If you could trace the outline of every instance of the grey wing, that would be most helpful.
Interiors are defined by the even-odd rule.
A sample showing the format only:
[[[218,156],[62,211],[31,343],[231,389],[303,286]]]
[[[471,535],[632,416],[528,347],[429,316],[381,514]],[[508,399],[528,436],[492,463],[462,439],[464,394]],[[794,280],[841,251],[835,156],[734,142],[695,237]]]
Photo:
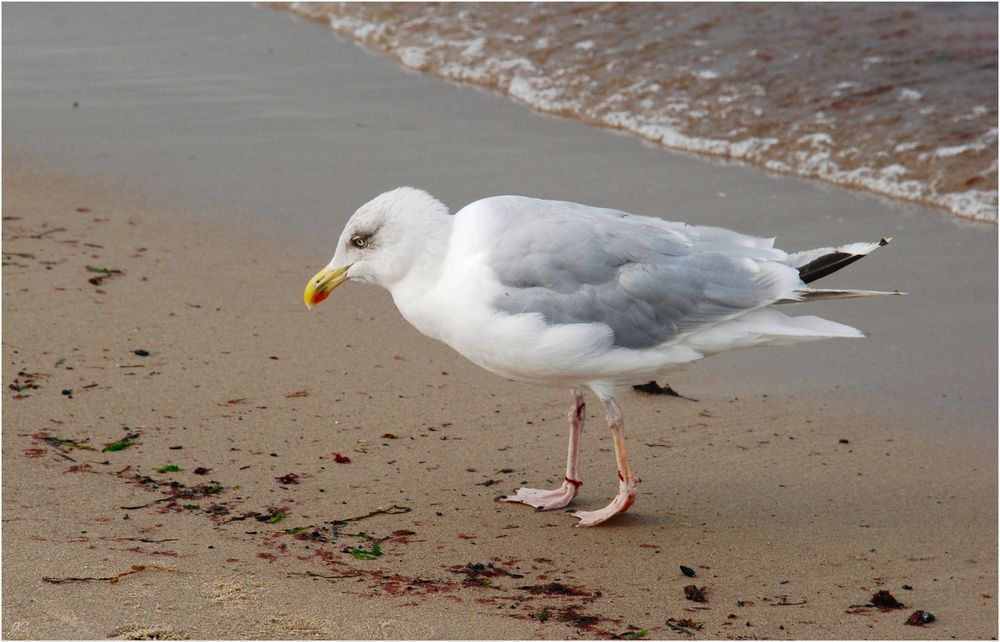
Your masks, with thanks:
[[[617,347],[640,349],[662,344],[692,329],[726,320],[793,295],[800,283],[795,270],[779,263],[788,255],[771,247],[771,241],[715,228],[703,228],[568,203],[506,197],[517,201],[494,203],[496,207],[508,206],[502,233],[491,240],[487,259],[503,287],[494,304],[498,309],[512,314],[540,313],[549,324],[603,323],[612,330]]]

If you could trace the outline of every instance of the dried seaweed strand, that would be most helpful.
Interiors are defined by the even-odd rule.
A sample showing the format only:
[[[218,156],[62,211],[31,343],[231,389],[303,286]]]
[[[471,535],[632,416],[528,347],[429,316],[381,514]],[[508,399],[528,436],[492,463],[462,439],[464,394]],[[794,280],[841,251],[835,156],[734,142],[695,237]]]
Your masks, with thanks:
[[[343,579],[359,577],[363,575],[363,574],[359,572],[345,575],[326,575],[310,571],[305,572],[289,572],[288,576],[304,576],[325,579]]]
[[[61,578],[53,577],[42,577],[42,581],[55,584],[74,582],[101,581],[106,581],[112,584],[116,583],[121,579],[127,576],[148,570],[155,570],[165,572],[176,572],[177,569],[155,565],[132,565],[131,570],[108,577],[65,577]]]
[[[411,512],[411,508],[394,504],[386,508],[379,508],[367,514],[359,516],[344,519],[332,520],[332,524],[341,525],[362,520],[374,516],[382,514],[403,514]]]
[[[168,501],[175,500],[175,497],[165,497],[150,502],[146,504],[135,506],[120,506],[121,509],[126,510],[135,510],[144,508]]]

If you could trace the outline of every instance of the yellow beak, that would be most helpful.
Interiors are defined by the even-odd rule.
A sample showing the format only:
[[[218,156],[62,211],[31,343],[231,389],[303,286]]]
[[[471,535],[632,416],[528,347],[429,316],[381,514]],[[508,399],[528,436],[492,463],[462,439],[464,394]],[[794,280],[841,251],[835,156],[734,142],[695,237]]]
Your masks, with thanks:
[[[307,308],[311,308],[326,299],[331,291],[344,282],[348,280],[346,273],[350,266],[336,269],[332,269],[328,266],[315,275],[308,283],[304,293],[304,302]]]

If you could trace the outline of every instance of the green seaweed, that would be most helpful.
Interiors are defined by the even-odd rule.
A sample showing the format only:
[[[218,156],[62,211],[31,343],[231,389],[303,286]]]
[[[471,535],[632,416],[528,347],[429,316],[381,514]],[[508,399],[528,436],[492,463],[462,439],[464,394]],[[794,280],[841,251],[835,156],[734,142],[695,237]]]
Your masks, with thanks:
[[[265,523],[273,524],[281,521],[287,517],[286,513],[279,511],[270,515],[265,521]]]
[[[184,469],[182,469],[176,465],[170,464],[163,466],[155,469],[156,471],[161,473],[172,472],[180,472]]]
[[[350,550],[352,556],[359,560],[373,560],[382,556],[383,552],[378,542],[372,540],[370,549],[366,549],[361,547],[355,547]]]
[[[101,450],[101,452],[113,452],[120,451],[138,442],[138,434],[131,434],[120,440],[105,445]]]
[[[89,265],[86,265],[85,268],[87,272],[100,274],[105,275],[109,275],[120,274],[123,272],[119,269],[107,268],[100,268]]]

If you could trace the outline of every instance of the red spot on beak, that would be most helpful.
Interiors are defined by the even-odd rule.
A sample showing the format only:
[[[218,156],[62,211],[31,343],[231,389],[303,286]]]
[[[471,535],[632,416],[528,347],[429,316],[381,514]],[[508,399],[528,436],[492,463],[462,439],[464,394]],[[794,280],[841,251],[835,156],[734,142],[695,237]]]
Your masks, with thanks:
[[[325,291],[317,291],[311,299],[310,303],[314,306],[319,303],[326,299],[330,295],[330,290]]]

